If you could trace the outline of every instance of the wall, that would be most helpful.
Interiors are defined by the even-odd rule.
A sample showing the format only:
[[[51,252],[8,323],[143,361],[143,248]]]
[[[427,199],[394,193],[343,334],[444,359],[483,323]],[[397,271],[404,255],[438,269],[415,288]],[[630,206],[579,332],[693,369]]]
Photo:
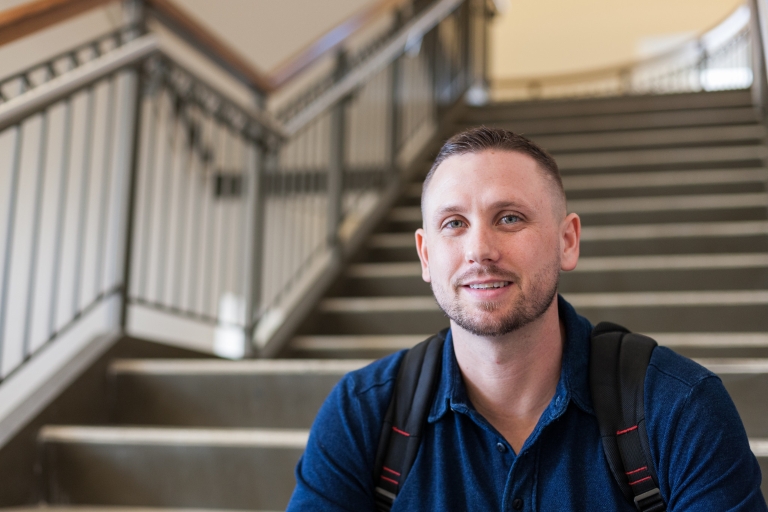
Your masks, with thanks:
[[[632,60],[649,51],[660,48],[666,40],[673,43],[682,36],[699,33],[715,25],[741,4],[742,0],[647,0],[640,2],[625,0],[510,0],[507,10],[494,21],[491,36],[491,76],[495,78],[522,77],[565,73],[608,66]]]
[[[174,0],[178,4],[226,42],[238,49],[241,54],[258,68],[267,72],[335,26],[341,21],[372,2],[372,0],[325,0],[321,2],[302,0],[226,0],[215,2],[208,0]],[[0,76],[4,76],[29,64],[31,59],[39,59],[65,44],[87,41],[91,36],[120,25],[121,15],[117,3],[109,8],[96,10],[48,30],[26,41],[21,41],[0,47]],[[0,11],[25,3],[25,0],[0,0]]]

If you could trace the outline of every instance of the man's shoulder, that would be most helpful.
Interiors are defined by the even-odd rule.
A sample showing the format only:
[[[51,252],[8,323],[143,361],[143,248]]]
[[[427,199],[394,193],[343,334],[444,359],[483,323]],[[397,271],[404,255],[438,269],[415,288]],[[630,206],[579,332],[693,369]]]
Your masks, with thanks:
[[[369,400],[379,397],[388,399],[393,389],[401,362],[408,350],[401,350],[371,363],[357,370],[350,372],[343,377],[339,384],[340,389],[347,395],[361,399],[367,396]]]
[[[662,386],[671,386],[680,390],[690,390],[704,380],[717,377],[716,375],[695,361],[683,356],[664,346],[659,346],[653,351],[646,376]]]

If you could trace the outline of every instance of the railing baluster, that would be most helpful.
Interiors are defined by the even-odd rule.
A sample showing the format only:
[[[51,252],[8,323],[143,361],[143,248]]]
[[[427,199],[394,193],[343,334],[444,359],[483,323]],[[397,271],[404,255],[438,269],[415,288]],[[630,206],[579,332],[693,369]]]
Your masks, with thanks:
[[[97,296],[103,292],[103,285],[107,236],[106,230],[109,199],[109,192],[111,185],[113,149],[114,145],[115,117],[115,111],[117,107],[115,103],[116,92],[115,77],[111,76],[109,80],[107,95],[107,114],[105,124],[105,145],[102,172],[103,176],[102,181],[101,198],[99,210],[96,267],[96,273],[94,283],[94,296]]]
[[[40,114],[41,122],[39,137],[40,143],[40,148],[38,155],[34,209],[34,215],[32,227],[32,244],[30,250],[30,263],[28,281],[28,292],[24,326],[22,355],[24,360],[28,359],[31,353],[31,342],[32,320],[37,285],[38,255],[40,240],[40,228],[42,213],[42,205],[48,149],[48,133],[49,117],[47,109]]]
[[[348,97],[338,102],[332,109],[330,116],[330,155],[328,171],[328,246],[334,250],[338,250],[338,231],[342,218],[342,208],[343,192],[342,194],[345,148],[345,120],[346,107],[350,101]],[[347,56],[344,51],[340,51],[337,57],[336,72],[340,80],[346,71],[346,64]]]
[[[56,321],[58,313],[58,300],[60,279],[64,223],[66,208],[70,162],[72,130],[72,99],[68,97],[65,101],[64,126],[59,185],[59,195],[56,221],[55,240],[53,259],[52,284],[48,326],[49,330],[49,339],[56,334]]]
[[[95,107],[94,89],[92,87],[87,90],[86,123],[83,145],[83,161],[80,179],[81,183],[79,202],[78,224],[75,248],[76,252],[72,302],[72,314],[75,318],[80,312],[80,299],[83,262],[85,258],[85,234],[89,199],[88,195],[91,166],[92,143],[94,127]]]
[[[161,219],[158,256],[158,265],[156,296],[158,301],[163,302],[165,298],[165,286],[168,279],[167,258],[169,239],[170,211],[173,194],[173,173],[179,126],[179,113],[180,107],[178,98],[169,89],[170,113],[168,119],[170,123],[171,136],[165,147],[163,172],[163,182],[161,192],[168,199],[161,201],[163,213]]]
[[[149,93],[152,97],[150,112],[151,119],[148,124],[146,168],[144,190],[144,204],[142,234],[143,234],[142,249],[137,269],[140,270],[136,278],[137,284],[137,297],[147,299],[147,286],[150,275],[150,258],[152,251],[153,230],[152,225],[154,210],[154,193],[157,182],[156,150],[158,142],[157,127],[161,124],[160,111],[163,96],[160,71],[155,70],[155,75],[149,78],[153,83],[149,85],[150,89]]]
[[[5,360],[4,356],[6,351],[5,336],[11,273],[11,263],[15,225],[15,216],[18,199],[21,162],[21,153],[23,141],[23,126],[18,124],[13,127],[15,137],[11,168],[10,196],[8,201],[6,231],[6,242],[3,263],[3,273],[2,288],[0,292],[0,381],[4,375],[2,366]]]

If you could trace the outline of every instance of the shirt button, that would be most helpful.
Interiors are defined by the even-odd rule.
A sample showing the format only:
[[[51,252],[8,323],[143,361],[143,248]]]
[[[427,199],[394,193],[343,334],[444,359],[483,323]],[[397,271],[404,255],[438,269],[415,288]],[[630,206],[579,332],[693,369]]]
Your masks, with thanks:
[[[505,453],[507,449],[506,445],[500,442],[496,445],[497,450],[501,453]]]
[[[518,498],[517,498],[513,500],[512,505],[513,509],[517,510],[521,510],[523,507],[523,500]]]

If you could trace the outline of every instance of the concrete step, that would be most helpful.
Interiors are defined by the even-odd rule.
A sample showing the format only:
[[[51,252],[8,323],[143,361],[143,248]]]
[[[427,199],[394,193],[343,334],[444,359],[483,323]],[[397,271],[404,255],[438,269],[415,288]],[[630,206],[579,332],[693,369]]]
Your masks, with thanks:
[[[293,470],[306,444],[308,430],[212,429],[196,429],[113,427],[47,426],[40,430],[39,437],[41,462],[43,467],[46,501],[51,504],[145,507],[164,507],[284,510],[295,484]]]
[[[228,361],[136,360],[116,360],[109,366],[109,373],[114,399],[114,423],[132,425],[193,425],[197,427],[309,428],[319,408],[333,387],[344,374],[365,365],[369,361],[268,360]]]
[[[634,331],[647,332],[660,330],[672,332],[710,331],[715,332],[748,332],[768,330],[768,315],[764,314],[768,301],[768,290],[717,290],[710,291],[599,293],[570,293],[564,295],[580,312],[594,323],[605,320],[616,322]],[[349,297],[324,299],[319,306],[316,315],[307,326],[313,330],[302,333],[371,335],[376,334],[418,334],[435,332],[447,326],[448,321],[431,296],[414,297],[397,296],[393,297]]]
[[[495,113],[485,111],[480,115],[473,114],[457,123],[455,131],[481,125],[504,128],[527,136],[534,139],[541,135],[566,134],[580,134],[590,132],[599,132],[625,130],[662,129],[677,127],[693,127],[739,125],[757,123],[759,118],[754,108],[748,105],[724,108],[706,108],[674,111],[668,110],[653,112],[629,112],[629,113],[555,117],[550,118],[536,117],[521,119],[508,119],[503,109]]]
[[[713,194],[670,196],[654,196],[572,200],[568,202],[568,209],[579,214],[610,214],[630,212],[665,212],[685,210],[725,210],[737,208],[768,208],[768,193],[763,192],[747,194]],[[389,221],[422,223],[421,209],[415,206],[402,206],[393,208],[389,215]]]
[[[668,254],[702,254],[722,253],[725,249],[732,253],[755,253],[768,251],[768,221],[747,221],[745,222],[726,222],[641,224],[610,226],[583,227],[580,248],[582,257]],[[373,235],[369,240],[364,257],[367,262],[397,262],[418,261],[413,232],[381,233]]]
[[[376,359],[400,350],[409,348],[429,337],[430,333],[415,335],[314,335],[298,336],[293,339],[285,356],[298,357]],[[694,358],[768,358],[768,334],[760,332],[711,333],[707,332],[671,333],[647,333],[661,345],[666,346],[687,357]]]
[[[563,182],[569,200],[680,195],[756,193],[765,192],[768,179],[768,169],[762,168],[742,169],[733,168],[729,169],[658,171],[647,172],[606,174],[601,173],[570,176],[563,176]],[[422,183],[415,183],[408,187],[405,196],[401,199],[400,206],[420,206]]]
[[[747,90],[698,93],[687,93],[677,94],[625,96],[602,98],[560,99],[506,102],[495,102],[484,106],[468,108],[463,119],[469,122],[481,122],[489,120],[560,118],[578,116],[587,116],[642,112],[656,112],[714,108],[743,107],[752,107],[752,99],[751,92]]]
[[[670,255],[603,257],[582,258],[574,271],[561,274],[560,289],[563,293],[576,292],[666,291],[708,289],[768,289],[768,254],[707,254],[701,255]],[[343,280],[333,292],[338,296],[421,296],[430,294],[429,284],[422,281],[420,264],[416,262],[374,263],[352,265],[347,271]]]
[[[642,222],[667,223],[672,222],[735,221],[764,220],[768,215],[768,194],[764,192],[759,193],[713,194],[670,196],[633,197],[572,200],[568,202],[568,210],[579,214],[584,226],[631,224]],[[387,227],[391,230],[402,231],[414,231],[422,226],[421,209],[417,206],[400,206],[392,209],[388,217]]]
[[[588,175],[566,177],[572,179],[587,178],[581,183],[567,183],[566,193],[569,200],[578,200],[645,197],[710,195],[723,194],[746,194],[763,193],[767,191],[768,173],[764,170],[697,171],[681,171],[642,173],[631,173],[643,175],[634,180],[607,180],[603,182],[602,178],[622,178],[622,175]],[[652,178],[657,173],[663,178],[671,177],[665,185],[662,178],[655,182]]]
[[[178,508],[164,507],[137,507],[119,506],[59,505],[40,504],[23,507],[16,507],[0,508],[0,512],[246,512],[245,510],[229,509]],[[275,512],[277,511],[257,510],[250,510],[247,512]]]
[[[759,124],[744,124],[742,125],[674,128],[648,130],[636,130],[600,132],[581,134],[553,135],[541,135],[534,138],[535,142],[557,157],[573,152],[601,151],[627,149],[656,149],[668,147],[699,147],[705,145],[760,144],[764,142],[768,133],[765,127]]]
[[[763,144],[751,144],[747,145],[653,149],[574,153],[559,155],[556,159],[561,172],[564,176],[591,171],[615,172],[632,169],[644,169],[655,168],[659,170],[702,167],[719,168],[730,165],[745,166],[761,166],[763,161],[768,155],[768,151]]]

